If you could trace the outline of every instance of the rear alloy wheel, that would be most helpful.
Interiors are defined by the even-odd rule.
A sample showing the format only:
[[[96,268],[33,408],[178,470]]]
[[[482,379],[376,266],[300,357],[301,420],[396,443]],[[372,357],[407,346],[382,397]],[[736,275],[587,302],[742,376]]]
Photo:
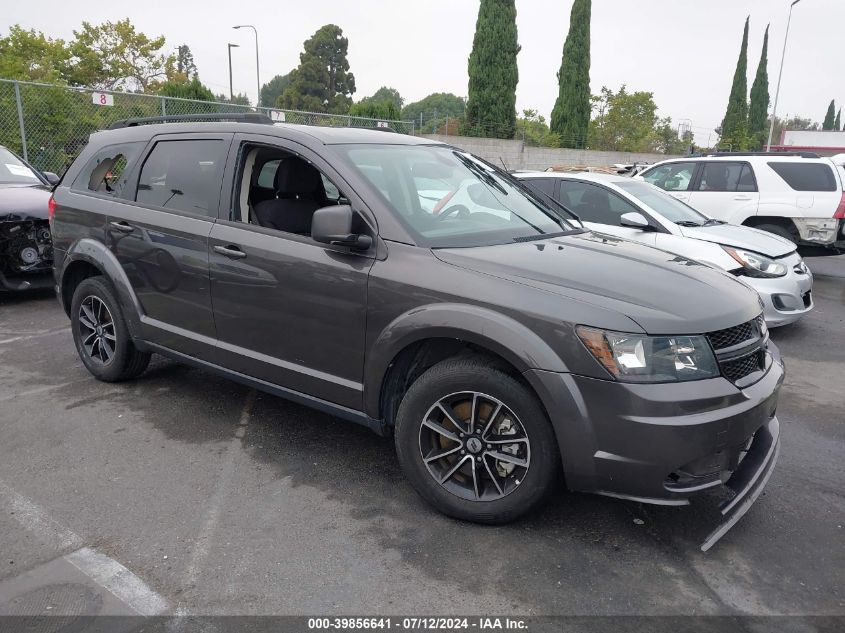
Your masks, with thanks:
[[[395,441],[400,464],[406,476],[419,494],[440,511],[450,516],[470,521],[493,524],[509,522],[537,507],[546,497],[558,479],[559,467],[559,450],[550,422],[536,397],[523,382],[481,358],[455,358],[445,360],[426,371],[412,384],[401,403],[397,414]]]
[[[133,343],[119,304],[110,285],[102,277],[91,277],[82,281],[75,290],[72,299],[70,312],[72,333],[79,356],[90,373],[100,380],[107,382],[116,382],[132,379],[142,374],[150,362],[151,354],[138,350]]]

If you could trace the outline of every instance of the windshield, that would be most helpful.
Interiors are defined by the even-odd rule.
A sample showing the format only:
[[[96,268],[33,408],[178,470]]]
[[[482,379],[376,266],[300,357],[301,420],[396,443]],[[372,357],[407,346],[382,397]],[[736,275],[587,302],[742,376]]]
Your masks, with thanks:
[[[615,182],[615,184],[638,200],[670,221],[679,224],[703,226],[709,219],[691,207],[652,185],[637,181]]]
[[[12,153],[4,148],[0,147],[0,184],[20,184],[39,185],[43,183],[33,171]]]
[[[441,146],[347,145],[338,148],[357,171],[379,192],[383,199],[404,222],[421,243],[432,247],[481,246],[540,238],[575,229],[543,201],[505,173],[473,156],[455,149]]]

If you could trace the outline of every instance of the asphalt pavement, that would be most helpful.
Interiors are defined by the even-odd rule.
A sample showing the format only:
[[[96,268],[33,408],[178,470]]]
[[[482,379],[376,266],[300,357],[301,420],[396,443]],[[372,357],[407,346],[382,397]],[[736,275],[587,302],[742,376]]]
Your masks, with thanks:
[[[141,380],[116,386],[95,381],[76,357],[67,319],[50,292],[0,297],[0,613],[20,595],[30,595],[30,605],[61,600],[25,592],[79,571],[78,594],[104,586],[130,612],[206,614],[355,614],[686,615],[690,614],[845,615],[845,256],[808,259],[814,272],[816,309],[800,323],[771,331],[786,360],[787,376],[778,411],[784,437],[780,460],[764,494],[740,523],[706,554],[698,547],[717,519],[713,500],[705,499],[683,508],[660,507],[560,491],[541,512],[507,527],[485,527],[449,520],[428,508],[401,477],[391,442],[366,429],[163,359],[157,359]]]

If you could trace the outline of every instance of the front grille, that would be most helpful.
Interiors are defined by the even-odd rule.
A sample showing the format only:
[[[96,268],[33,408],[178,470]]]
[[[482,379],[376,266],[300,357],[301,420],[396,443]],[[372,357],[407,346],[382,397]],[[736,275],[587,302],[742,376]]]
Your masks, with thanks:
[[[765,370],[766,362],[766,341],[764,321],[762,315],[755,319],[733,327],[709,333],[707,336],[715,352],[723,376],[735,383],[756,372]],[[737,353],[742,354],[737,358]]]
[[[765,357],[763,351],[761,350],[747,356],[736,360],[720,363],[722,371],[726,378],[734,382],[742,379],[756,371],[765,369]]]
[[[729,328],[710,333],[707,335],[713,347],[716,351],[734,346],[758,336],[759,330],[759,322],[762,316],[757,319]]]

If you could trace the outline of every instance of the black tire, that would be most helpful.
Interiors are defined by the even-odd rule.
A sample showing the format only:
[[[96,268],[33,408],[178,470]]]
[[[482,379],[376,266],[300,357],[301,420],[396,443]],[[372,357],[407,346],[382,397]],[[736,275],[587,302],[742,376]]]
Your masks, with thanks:
[[[78,353],[85,366],[94,377],[105,382],[119,382],[135,378],[144,372],[150,362],[151,354],[137,350],[132,341],[119,304],[110,285],[101,277],[91,277],[82,281],[75,289],[71,304],[71,329]],[[98,317],[96,323],[88,317],[93,306],[97,306],[103,318]],[[90,325],[99,325],[99,330]],[[89,344],[93,336],[95,342]]]
[[[499,524],[510,522],[535,509],[545,500],[559,479],[560,467],[559,450],[551,424],[537,398],[523,383],[481,358],[457,358],[445,360],[430,368],[415,381],[404,396],[398,411],[395,432],[395,443],[400,465],[405,475],[419,494],[436,509],[449,516],[478,523]],[[469,444],[473,436],[469,432],[463,440],[443,438],[441,431],[432,431],[425,421],[434,421],[432,417],[445,413],[438,405],[447,398],[456,398],[449,409],[459,417],[477,402],[476,426],[493,424],[499,432],[521,429],[512,435],[486,435],[493,444],[503,444],[501,438],[525,436],[524,443],[492,448],[483,439],[480,446]],[[527,466],[515,466],[508,476],[498,477],[509,465],[495,458],[512,449]],[[453,487],[449,490],[435,478],[454,469],[460,460],[467,460],[445,485]],[[470,415],[460,421],[468,432]],[[440,444],[432,446],[427,440],[433,435]],[[425,461],[426,457],[435,460],[430,467]],[[450,422],[445,415],[440,420],[445,425]],[[452,452],[444,458],[431,456]],[[463,452],[451,450],[457,445]],[[451,430],[460,428],[453,423]]]
[[[800,238],[795,231],[792,231],[788,228],[778,224],[760,224],[753,227],[759,230],[765,231],[789,240],[792,242],[797,244]]]

